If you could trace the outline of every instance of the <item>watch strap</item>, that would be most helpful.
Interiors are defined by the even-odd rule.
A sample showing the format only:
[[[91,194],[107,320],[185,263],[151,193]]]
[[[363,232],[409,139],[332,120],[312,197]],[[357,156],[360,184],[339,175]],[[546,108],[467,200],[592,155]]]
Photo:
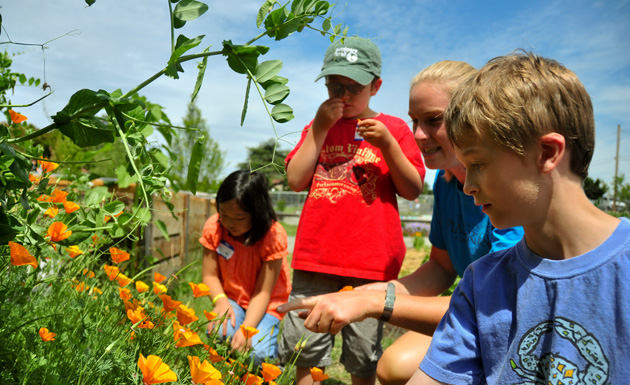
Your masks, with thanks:
[[[382,314],[379,320],[385,322],[391,318],[394,306],[395,298],[395,286],[392,282],[388,282],[385,299],[384,309]]]

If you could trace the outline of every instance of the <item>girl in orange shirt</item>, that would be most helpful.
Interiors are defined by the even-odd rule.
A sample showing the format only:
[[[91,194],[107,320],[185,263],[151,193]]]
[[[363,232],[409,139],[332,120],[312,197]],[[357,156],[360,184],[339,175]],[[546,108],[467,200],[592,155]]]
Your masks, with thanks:
[[[286,257],[288,253],[286,232],[277,219],[267,189],[267,181],[263,174],[246,170],[232,172],[222,183],[216,197],[217,212],[206,221],[200,242],[204,247],[202,271],[202,280],[209,287],[215,312],[220,317],[227,314],[219,329],[219,335],[224,338],[230,337],[232,348],[244,351],[251,347],[256,366],[266,358],[277,358],[277,343],[278,327],[283,315],[276,311],[277,306],[287,301],[291,288],[289,267]],[[241,325],[257,328],[260,333],[248,340],[239,330]],[[216,326],[214,321],[208,324],[208,333]]]

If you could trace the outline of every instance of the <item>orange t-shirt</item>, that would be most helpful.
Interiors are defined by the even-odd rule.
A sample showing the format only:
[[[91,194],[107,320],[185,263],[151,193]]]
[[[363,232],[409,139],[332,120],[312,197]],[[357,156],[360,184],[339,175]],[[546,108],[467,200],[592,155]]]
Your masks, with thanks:
[[[220,277],[225,294],[231,299],[235,300],[242,308],[247,309],[263,262],[282,259],[282,268],[277,281],[272,291],[269,304],[266,312],[282,320],[284,314],[276,311],[277,306],[287,302],[291,289],[290,271],[286,257],[288,253],[288,244],[286,231],[279,222],[274,222],[267,234],[254,245],[246,246],[232,237],[227,230],[218,223],[219,214],[214,214],[205,223],[200,241],[203,246],[218,253]],[[230,246],[233,251],[223,252],[223,257],[221,250],[230,250]]]

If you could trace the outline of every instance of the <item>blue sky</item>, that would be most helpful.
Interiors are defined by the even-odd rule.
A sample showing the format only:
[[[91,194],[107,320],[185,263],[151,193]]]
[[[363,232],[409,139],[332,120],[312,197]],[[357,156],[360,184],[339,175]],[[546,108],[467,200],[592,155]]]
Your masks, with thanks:
[[[448,1],[422,0],[414,1],[350,0],[336,4],[334,24],[343,22],[350,27],[349,34],[375,39],[381,50],[383,58],[383,87],[370,103],[373,109],[407,119],[409,80],[420,70],[437,61],[445,59],[466,61],[478,68],[490,59],[523,48],[560,61],[579,76],[593,99],[597,129],[595,153],[590,170],[591,177],[601,179],[610,184],[613,178],[618,123],[621,128],[619,173],[630,179],[630,18],[630,0],[590,1],[480,1],[456,0]],[[127,91],[163,68],[169,56],[168,0],[97,0],[91,8],[80,0],[5,0],[0,6],[3,29],[0,42],[43,43],[62,35],[70,34],[47,44],[45,51],[36,46],[1,45],[15,54],[13,70],[44,79],[55,90],[52,95],[34,106],[20,109],[38,128],[50,124],[49,117],[65,106],[71,94],[83,88]],[[276,135],[256,94],[250,96],[248,116],[242,128],[240,122],[246,79],[230,71],[222,57],[212,57],[203,86],[196,102],[227,159],[226,174],[234,170],[237,164],[246,160],[247,150]],[[288,142],[281,145],[289,150],[299,138],[299,133],[326,97],[323,81],[315,82],[329,40],[314,31],[307,30],[278,42],[265,37],[257,43],[272,48],[261,60],[281,60],[285,63],[280,75],[288,77],[291,94],[285,102],[294,108],[295,120],[276,126],[277,134]],[[240,45],[262,32],[255,27],[256,12],[264,0],[208,0],[209,12],[178,31],[189,37],[206,35],[197,52],[210,45],[219,50],[224,39]],[[195,65],[190,62],[179,80],[163,78],[143,90],[142,95],[163,106],[174,124],[181,123],[196,77]],[[14,104],[28,104],[43,95],[41,90],[18,86],[11,98]],[[431,184],[435,173],[429,172],[426,180]]]

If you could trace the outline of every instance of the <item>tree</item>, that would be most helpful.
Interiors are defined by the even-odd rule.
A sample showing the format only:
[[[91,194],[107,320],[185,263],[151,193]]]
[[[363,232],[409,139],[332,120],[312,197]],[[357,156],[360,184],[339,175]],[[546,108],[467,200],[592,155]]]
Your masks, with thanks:
[[[171,162],[171,167],[168,173],[168,178],[170,179],[174,189],[178,190],[187,188],[187,178],[189,166],[189,161],[193,154],[193,149],[198,139],[203,136],[205,139],[203,142],[203,156],[199,168],[199,180],[197,184],[197,191],[204,191],[206,192],[215,191],[218,185],[218,178],[222,171],[225,163],[223,153],[220,149],[218,143],[210,137],[210,131],[205,120],[202,117],[201,111],[193,101],[188,104],[187,113],[183,120],[184,129],[178,131],[176,135],[172,137],[169,150]]]
[[[587,197],[592,200],[596,201],[602,197],[608,190],[608,186],[602,181],[599,178],[594,181],[590,177],[586,177],[583,184],[583,188]]]
[[[248,162],[240,163],[236,166],[241,169],[246,169],[255,170],[262,173],[266,176],[270,187],[273,186],[281,185],[283,189],[288,189],[288,183],[284,169],[284,162],[289,151],[277,148],[277,141],[272,138],[256,147],[252,147],[248,148]]]

